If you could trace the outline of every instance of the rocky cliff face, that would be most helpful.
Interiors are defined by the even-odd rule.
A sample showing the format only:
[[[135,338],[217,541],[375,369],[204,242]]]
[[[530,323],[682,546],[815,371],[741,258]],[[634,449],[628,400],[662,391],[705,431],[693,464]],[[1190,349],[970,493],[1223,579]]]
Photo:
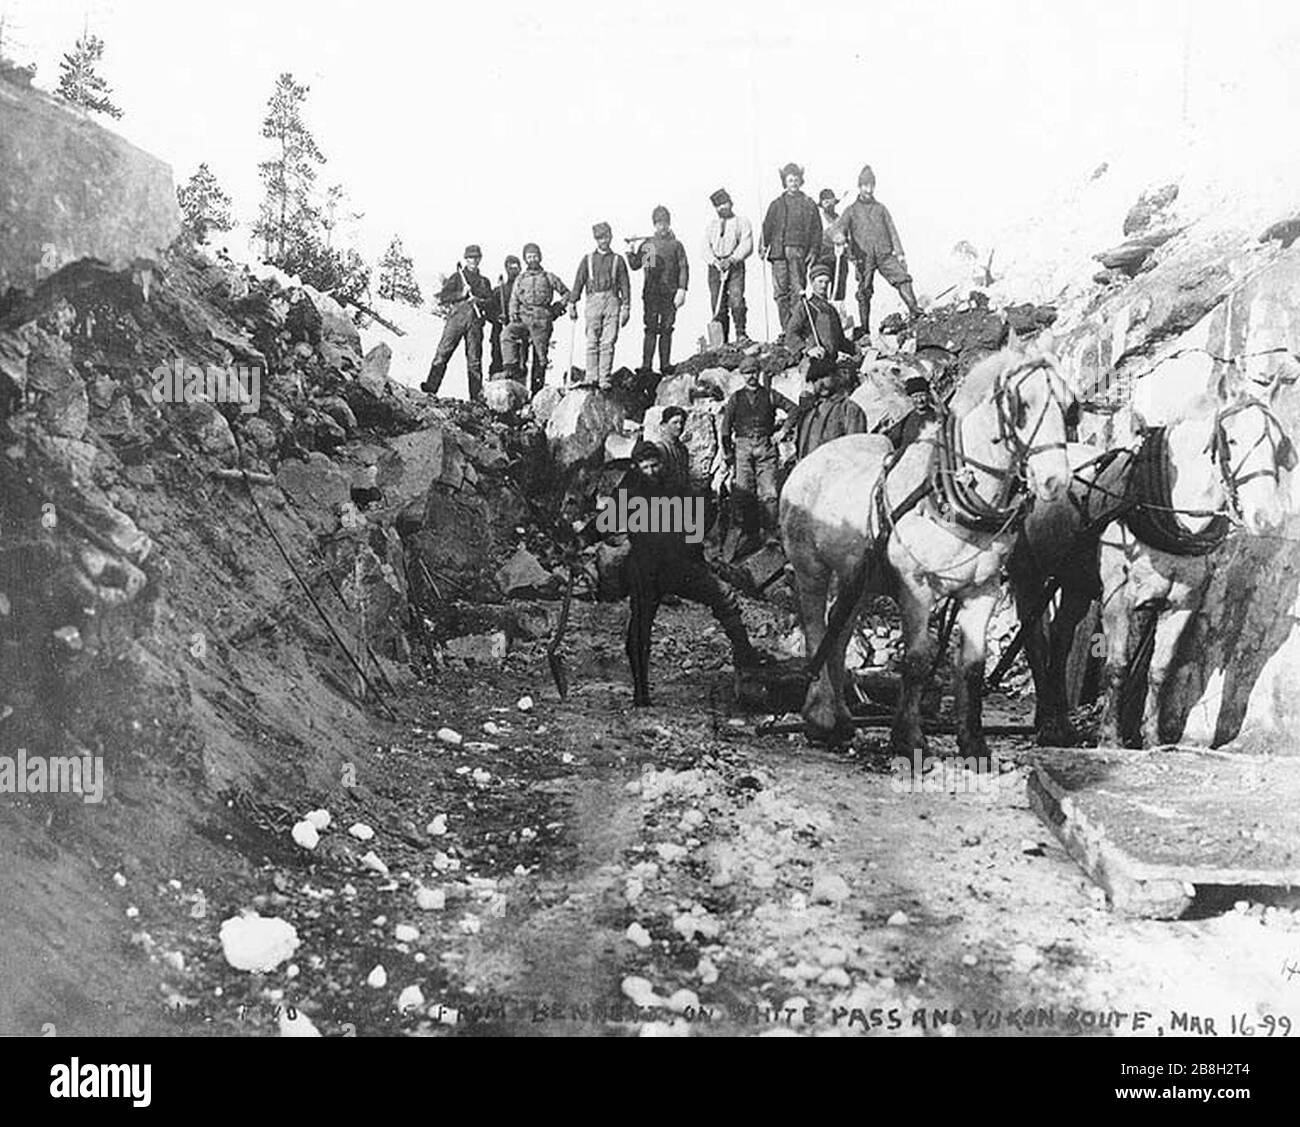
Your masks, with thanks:
[[[1093,409],[1085,411],[1082,436],[1103,445],[1130,437],[1115,430],[1127,416],[1107,409],[1130,404],[1151,426],[1163,423],[1187,400],[1214,387],[1225,373],[1242,380],[1264,397],[1276,386],[1274,409],[1293,437],[1300,430],[1300,247],[1294,247],[1286,214],[1264,232],[1234,225],[1220,214],[1212,226],[1195,222],[1184,227],[1166,214],[1165,225],[1179,231],[1130,261],[1132,277],[1118,269],[1101,279],[1105,288],[1067,311],[1059,350],[1063,366]],[[1291,516],[1284,528],[1268,538],[1237,535],[1215,556],[1202,611],[1190,631],[1161,704],[1163,739],[1285,754],[1300,754],[1300,577],[1300,490],[1291,475]]]

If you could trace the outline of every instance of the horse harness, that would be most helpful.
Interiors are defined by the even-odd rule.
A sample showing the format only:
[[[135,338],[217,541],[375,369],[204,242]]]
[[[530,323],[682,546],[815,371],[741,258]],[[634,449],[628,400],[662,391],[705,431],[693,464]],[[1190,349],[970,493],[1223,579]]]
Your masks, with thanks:
[[[1179,509],[1172,505],[1167,428],[1158,426],[1148,430],[1134,460],[1125,490],[1130,508],[1124,520],[1132,533],[1145,544],[1159,551],[1186,557],[1204,556],[1218,548],[1241,520],[1239,488],[1247,482],[1263,475],[1278,482],[1281,471],[1296,468],[1295,446],[1275,414],[1263,402],[1250,397],[1219,409],[1216,413],[1207,450],[1218,469],[1227,500],[1226,507],[1214,510]],[[1235,467],[1223,421],[1234,414],[1253,407],[1263,410],[1267,419],[1263,432]],[[1241,476],[1239,470],[1258,446],[1267,439],[1272,447],[1271,466]],[[1211,518],[1201,531],[1192,532],[1179,520],[1179,516]]]

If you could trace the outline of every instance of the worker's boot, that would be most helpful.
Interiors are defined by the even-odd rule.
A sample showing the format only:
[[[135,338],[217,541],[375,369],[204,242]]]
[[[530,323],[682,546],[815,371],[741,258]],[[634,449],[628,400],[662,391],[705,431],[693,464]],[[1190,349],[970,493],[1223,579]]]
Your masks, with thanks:
[[[430,395],[436,395],[440,387],[445,371],[445,364],[440,364],[436,362],[431,365],[427,378],[421,385],[421,389]]]
[[[854,334],[856,339],[870,339],[870,322],[871,296],[859,293],[857,299],[860,321],[859,326]]]

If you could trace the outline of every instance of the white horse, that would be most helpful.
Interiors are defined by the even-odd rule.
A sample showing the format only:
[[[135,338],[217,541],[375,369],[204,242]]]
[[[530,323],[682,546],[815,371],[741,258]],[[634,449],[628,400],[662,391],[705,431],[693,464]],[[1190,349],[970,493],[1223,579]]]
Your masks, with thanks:
[[[1066,718],[1065,668],[1076,629],[1094,598],[1102,598],[1106,700],[1100,736],[1103,745],[1119,745],[1122,689],[1139,647],[1151,650],[1141,732],[1144,744],[1158,745],[1161,694],[1183,632],[1200,608],[1216,554],[1234,529],[1257,535],[1277,530],[1288,515],[1291,471],[1297,462],[1292,441],[1270,406],[1280,385],[1275,383],[1263,399],[1225,380],[1211,394],[1196,395],[1166,427],[1149,430],[1138,450],[1118,450],[1099,457],[1094,448],[1077,448],[1088,460],[1077,466],[1070,498],[1034,508],[1008,568],[1023,622],[1041,609],[1043,586],[1052,575],[1060,587],[1060,603],[1026,631],[1026,652],[1035,680],[1038,741],[1059,746],[1080,742]]]
[[[807,650],[814,666],[824,657],[807,692],[802,714],[811,737],[839,741],[853,729],[843,695],[845,646],[866,597],[887,593],[900,604],[905,636],[903,684],[890,742],[902,754],[925,745],[919,718],[920,697],[933,662],[928,620],[938,598],[957,597],[962,640],[957,692],[959,749],[963,755],[987,754],[980,722],[987,625],[998,596],[1002,567],[1015,542],[1029,495],[1049,502],[1067,487],[1066,416],[1075,399],[1050,357],[1007,349],[975,365],[943,414],[894,460],[889,442],[878,436],[850,435],[825,444],[797,465],[787,481],[781,499],[781,528],[786,554],[794,569]],[[839,598],[828,624],[825,605],[833,577],[838,582]]]

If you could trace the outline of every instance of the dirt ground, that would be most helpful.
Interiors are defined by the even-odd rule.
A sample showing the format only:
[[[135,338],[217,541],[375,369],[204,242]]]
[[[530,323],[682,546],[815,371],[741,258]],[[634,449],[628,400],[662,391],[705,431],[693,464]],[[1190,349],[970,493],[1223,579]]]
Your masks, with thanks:
[[[800,735],[763,735],[763,717],[734,707],[726,640],[689,605],[663,609],[656,630],[652,672],[656,706],[633,711],[622,648],[623,606],[577,605],[567,650],[572,692],[562,704],[546,672],[542,642],[514,651],[500,668],[448,670],[398,703],[407,719],[371,757],[373,775],[303,792],[299,808],[270,808],[234,791],[188,851],[137,860],[128,873],[104,871],[103,889],[68,892],[96,898],[121,921],[111,946],[129,972],[59,1030],[254,1035],[312,1027],[327,1036],[413,1035],[1132,1035],[1227,1034],[1245,1025],[1260,1036],[1294,1034],[1300,1021],[1300,922],[1288,906],[1241,905],[1176,922],[1120,920],[1028,808],[1022,740],[994,740],[995,775],[935,769],[919,792],[892,766],[877,732],[842,754],[811,748]],[[300,943],[290,959],[266,974],[234,970],[224,959],[217,929],[225,918],[252,910],[294,925]],[[292,821],[319,806],[333,819],[311,852],[290,840]],[[746,618],[768,646],[790,627],[773,608],[746,603]],[[1021,702],[994,699],[989,719],[1024,718]],[[346,832],[357,821],[375,830],[365,843]],[[366,868],[360,859],[371,850],[388,871]]]

